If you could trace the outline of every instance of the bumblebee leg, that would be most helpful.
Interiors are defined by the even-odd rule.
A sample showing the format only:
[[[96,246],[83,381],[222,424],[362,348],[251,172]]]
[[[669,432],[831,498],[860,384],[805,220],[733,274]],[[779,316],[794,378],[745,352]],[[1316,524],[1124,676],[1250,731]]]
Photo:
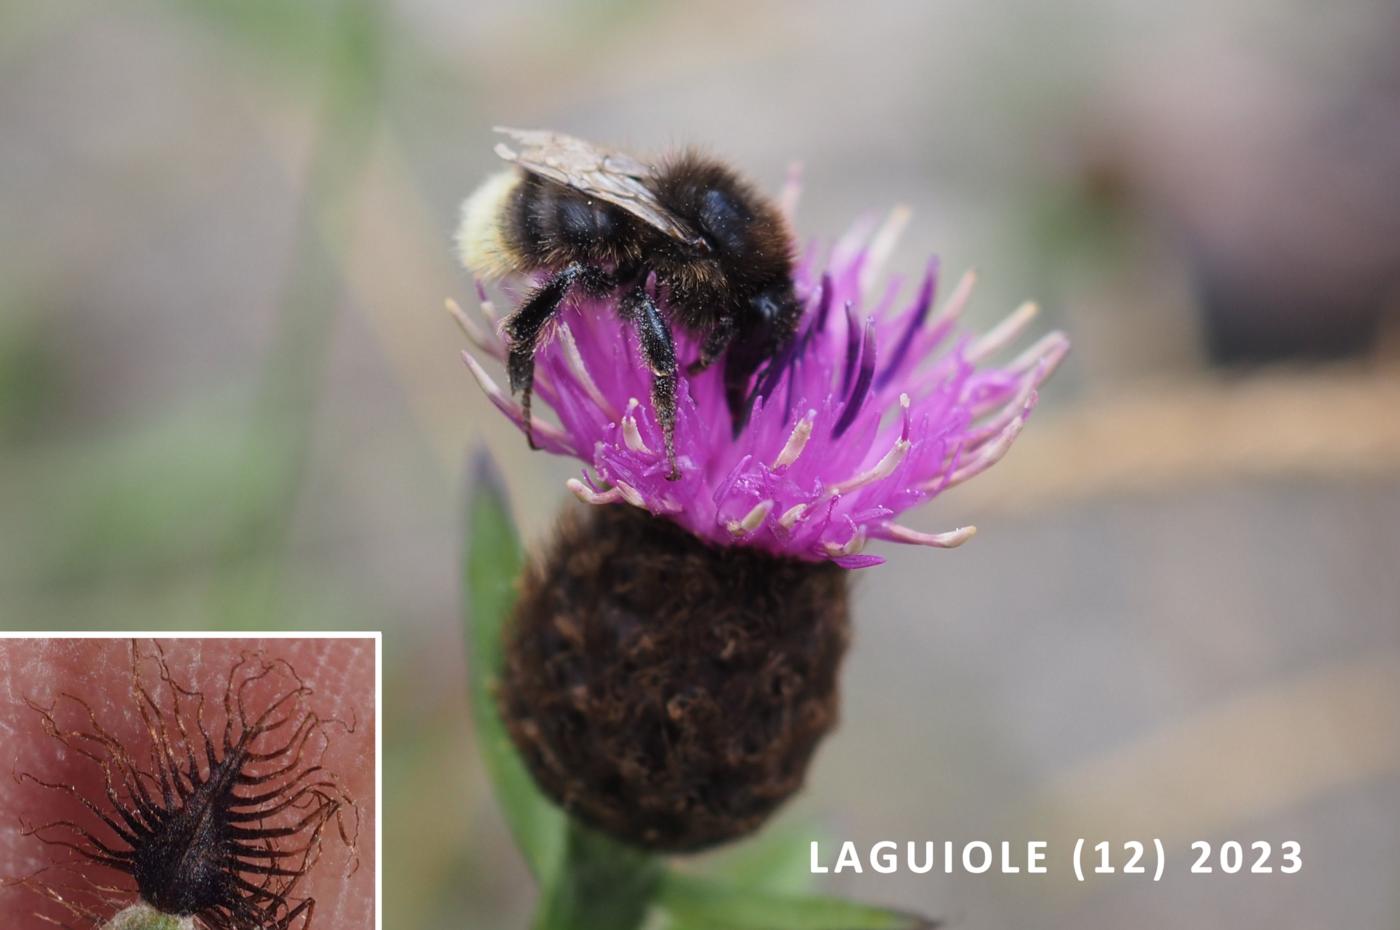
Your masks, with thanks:
[[[581,265],[571,264],[552,277],[532,293],[505,321],[504,329],[509,341],[507,371],[511,393],[520,393],[526,436],[531,449],[537,448],[533,438],[531,407],[535,355],[539,347],[540,333],[560,308],[570,288],[586,271]]]
[[[681,477],[676,461],[674,438],[676,415],[677,364],[675,346],[669,325],[653,301],[642,288],[636,288],[622,302],[620,308],[622,315],[636,327],[645,358],[653,373],[652,394],[653,406],[663,431],[665,449],[669,465],[668,480],[677,480]]]
[[[702,347],[700,357],[688,366],[687,374],[696,375],[708,368],[719,355],[723,353],[735,336],[737,329],[734,318],[728,315],[721,317],[707,335]]]

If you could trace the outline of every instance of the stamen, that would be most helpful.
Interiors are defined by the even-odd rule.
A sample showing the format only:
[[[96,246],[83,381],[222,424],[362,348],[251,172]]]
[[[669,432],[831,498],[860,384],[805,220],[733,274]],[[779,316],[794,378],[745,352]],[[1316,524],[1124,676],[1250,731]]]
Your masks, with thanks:
[[[615,487],[626,501],[636,507],[646,509],[646,502],[643,496],[632,486],[622,481],[616,481]]]
[[[603,505],[615,503],[622,499],[622,493],[618,488],[614,487],[602,492],[595,491],[590,488],[582,481],[576,478],[571,478],[566,481],[566,487],[576,498],[585,503],[595,505]]]
[[[558,330],[564,346],[567,365],[592,402],[610,420],[617,420],[616,409],[606,396],[600,391],[589,372],[568,323],[561,323]]]
[[[793,428],[782,450],[775,460],[773,466],[775,470],[787,469],[799,458],[812,434],[816,410],[808,410],[807,414]]]
[[[967,360],[975,365],[979,363],[1015,339],[1038,313],[1038,306],[1032,302],[1025,302],[998,324],[972,344],[966,354]]]
[[[462,356],[469,370],[477,382],[480,388],[488,397],[494,401],[498,399],[508,404],[514,404],[504,394],[494,381],[476,359],[469,352],[463,351]]]
[[[474,279],[480,309],[494,331],[499,324],[499,318],[495,310],[494,304],[490,299],[485,289],[484,284],[480,278]]]
[[[789,530],[804,517],[809,506],[804,503],[799,503],[790,508],[782,514],[779,520],[779,524],[784,530]]]
[[[885,265],[912,217],[912,210],[908,205],[900,204],[894,207],[876,233],[868,248],[865,261],[860,271],[858,285],[862,295],[868,296],[873,285],[883,271]]]
[[[1009,450],[1025,425],[1027,415],[1034,404],[1035,395],[1033,394],[1022,412],[1007,425],[997,437],[982,447],[971,462],[963,465],[949,477],[943,489],[951,488],[983,472],[1001,460]]]
[[[633,397],[629,399],[627,412],[622,419],[622,426],[625,445],[632,451],[650,455],[651,451],[642,438],[633,411],[640,405],[637,398]]]
[[[791,222],[795,217],[802,187],[803,166],[801,162],[791,162],[788,167],[786,178],[778,200],[779,211]]]
[[[958,318],[965,309],[976,282],[977,276],[975,269],[969,269],[962,276],[945,304],[940,310],[934,321],[933,327],[934,331],[939,331],[948,326]]]
[[[446,309],[462,330],[469,341],[480,351],[488,355],[496,357],[498,349],[479,326],[465,313],[457,302],[451,298],[446,298],[445,303]]]
[[[841,494],[886,478],[899,466],[907,455],[912,445],[908,439],[900,438],[894,445],[873,467],[843,482],[831,485],[828,489],[827,494]]]
[[[1023,415],[1031,395],[1036,389],[1041,379],[1032,374],[1024,377],[1018,391],[1010,400],[1003,403],[990,405],[984,409],[974,408],[972,412],[975,421],[995,408],[996,414],[991,419],[969,432],[966,438],[964,448],[972,452],[991,437],[1002,431],[1013,418]]]
[[[476,359],[469,352],[463,351],[462,355],[467,366],[480,388],[497,407],[518,425],[524,427],[524,414],[520,406],[504,394]],[[577,454],[569,440],[562,432],[549,424],[532,416],[531,423],[534,439],[542,446],[546,447],[550,444],[559,449],[567,450],[571,454]]]
[[[867,532],[865,526],[860,526],[845,544],[838,544],[830,541],[824,542],[823,547],[827,554],[832,557],[837,558],[856,554],[862,551],[867,541]]]
[[[849,266],[852,262],[861,260],[859,256],[871,237],[876,225],[872,215],[864,215],[850,226],[846,233],[839,237],[831,250],[826,266],[839,268]]]
[[[975,535],[976,527],[971,525],[938,534],[925,533],[894,523],[885,523],[880,527],[887,538],[896,541],[946,549],[961,546]]]
[[[773,508],[775,502],[771,499],[767,499],[754,506],[742,520],[728,522],[726,527],[732,536],[739,537],[745,536],[757,529],[764,521]]]
[[[683,509],[682,505],[673,497],[668,496],[661,499],[658,503],[659,508],[661,512],[674,513],[680,513]]]
[[[1038,365],[1044,364],[1044,372],[1038,375],[1038,383],[1042,382],[1052,374],[1068,353],[1070,346],[1069,338],[1061,331],[1057,330],[1047,334],[1018,356],[1007,366],[1010,371],[1018,373],[1027,371]]]

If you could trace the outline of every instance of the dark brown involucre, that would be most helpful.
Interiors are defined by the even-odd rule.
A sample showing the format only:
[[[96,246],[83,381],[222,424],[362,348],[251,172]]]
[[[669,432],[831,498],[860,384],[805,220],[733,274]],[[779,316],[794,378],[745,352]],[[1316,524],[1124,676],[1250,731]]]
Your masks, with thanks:
[[[512,737],[542,788],[581,821],[625,841],[655,850],[694,851],[751,833],[801,786],[810,756],[837,719],[837,672],[848,641],[847,572],[832,564],[801,562],[739,547],[714,548],[671,523],[628,505],[567,510],[551,545],[527,570],[507,643],[507,662],[499,700]]]

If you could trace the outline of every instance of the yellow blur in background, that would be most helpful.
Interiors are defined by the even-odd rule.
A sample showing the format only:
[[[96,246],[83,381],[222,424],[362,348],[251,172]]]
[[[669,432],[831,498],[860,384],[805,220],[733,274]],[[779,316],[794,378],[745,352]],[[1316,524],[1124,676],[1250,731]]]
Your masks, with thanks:
[[[982,532],[958,552],[883,550],[890,564],[861,572],[841,728],[819,753],[807,791],[772,831],[851,840],[1163,840],[1176,851],[1161,884],[1124,878],[1078,886],[1063,867],[1039,876],[824,876],[816,888],[958,919],[961,928],[1400,927],[1400,256],[1400,13],[1384,1],[1143,4],[1114,0],[1068,4],[493,2],[438,0],[151,0],[106,4],[0,2],[0,624],[23,629],[383,629],[385,633],[385,915],[389,928],[523,927],[533,893],[484,784],[467,720],[457,572],[464,458],[482,444],[502,463],[527,539],[545,534],[577,464],[533,453],[469,382],[443,299],[474,297],[449,245],[459,202],[494,167],[492,124],[544,127],[642,150],[701,143],[776,191],[790,160],[805,163],[800,236],[828,241],[854,220],[906,202],[915,217],[890,266],[911,278],[938,252],[947,282],[973,264],[981,276],[970,319],[983,327],[1028,297],[1076,343],[1016,450],[989,475],[916,513],[912,525],[933,530],[975,521]],[[1306,866],[1298,876],[1187,876],[1190,841],[1300,841]]]

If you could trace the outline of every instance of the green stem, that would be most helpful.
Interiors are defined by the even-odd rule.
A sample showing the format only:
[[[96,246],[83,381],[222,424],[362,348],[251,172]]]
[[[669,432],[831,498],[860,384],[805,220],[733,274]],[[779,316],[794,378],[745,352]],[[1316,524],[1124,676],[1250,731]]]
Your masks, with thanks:
[[[642,925],[648,914],[653,896],[660,885],[663,871],[660,859],[623,846],[570,821],[563,866],[545,889],[531,930],[634,930]]]

